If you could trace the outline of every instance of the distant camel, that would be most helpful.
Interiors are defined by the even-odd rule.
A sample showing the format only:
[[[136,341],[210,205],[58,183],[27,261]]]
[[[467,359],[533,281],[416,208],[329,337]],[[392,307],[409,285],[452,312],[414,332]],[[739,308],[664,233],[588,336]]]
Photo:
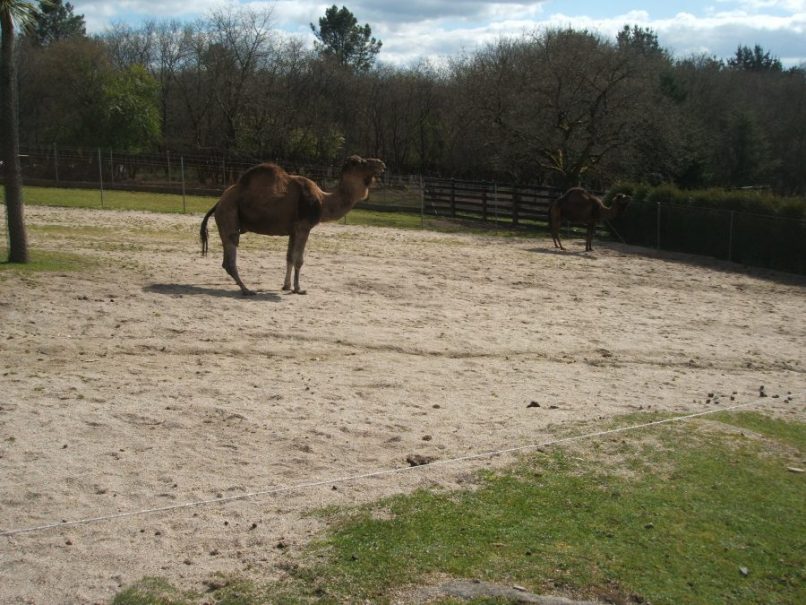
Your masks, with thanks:
[[[581,188],[577,187],[568,190],[559,198],[551,203],[549,210],[549,223],[555,247],[565,250],[560,240],[559,232],[562,221],[566,220],[574,224],[580,224],[587,227],[585,251],[592,251],[592,238],[595,227],[601,220],[615,218],[623,212],[630,200],[629,196],[622,194],[615,195],[610,207],[606,207],[601,199]]]
[[[252,232],[264,235],[289,236],[286,275],[282,290],[291,290],[291,273],[294,268],[293,293],[306,294],[300,289],[299,278],[305,246],[311,229],[321,221],[334,221],[343,217],[361,200],[367,197],[371,183],[385,171],[385,164],[379,159],[366,159],[353,155],[345,162],[338,185],[333,192],[325,192],[311,180],[302,176],[289,174],[277,165],[270,163],[261,164],[247,170],[236,183],[228,188],[217,203],[206,214],[201,224],[200,232],[202,255],[206,255],[208,248],[207,223],[213,212],[223,247],[223,267],[235,281],[244,295],[252,295],[256,293],[247,288],[239,276],[236,261],[240,234]]]

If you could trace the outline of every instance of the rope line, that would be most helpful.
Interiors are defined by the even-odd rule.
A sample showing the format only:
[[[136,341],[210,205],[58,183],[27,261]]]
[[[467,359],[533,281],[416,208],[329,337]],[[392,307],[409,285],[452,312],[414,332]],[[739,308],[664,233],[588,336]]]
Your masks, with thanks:
[[[695,418],[752,406],[763,402],[761,399],[751,402],[643,423],[560,438],[542,442],[471,454],[444,460],[438,460],[415,466],[381,469],[358,474],[288,485],[232,496],[193,501],[153,508],[122,512],[70,521],[53,522],[41,525],[0,531],[0,537],[8,537],[60,528],[72,527],[138,516],[148,515],[217,504],[223,504],[236,501],[336,484],[353,482],[369,478],[374,478],[454,464],[555,445],[596,438],[604,436],[689,420]]]

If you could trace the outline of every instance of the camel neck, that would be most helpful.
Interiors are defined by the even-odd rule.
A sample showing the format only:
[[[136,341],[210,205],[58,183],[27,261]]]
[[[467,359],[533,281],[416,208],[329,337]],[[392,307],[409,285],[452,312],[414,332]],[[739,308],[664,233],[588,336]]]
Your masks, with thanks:
[[[366,187],[359,190],[342,182],[335,191],[325,194],[322,201],[322,221],[335,221],[345,216],[355,205],[360,200],[366,198],[368,192]]]
[[[605,218],[611,219],[615,218],[620,215],[623,208],[619,204],[615,203],[611,203],[611,207],[605,207],[603,214]]]

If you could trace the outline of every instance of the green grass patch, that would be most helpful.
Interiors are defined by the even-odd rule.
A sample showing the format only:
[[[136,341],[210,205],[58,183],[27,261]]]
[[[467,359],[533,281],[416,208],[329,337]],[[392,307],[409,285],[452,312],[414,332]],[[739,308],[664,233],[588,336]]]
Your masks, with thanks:
[[[407,213],[376,211],[360,209],[353,209],[345,218],[341,220],[342,223],[352,225],[386,227],[390,227],[408,229],[420,229],[424,226],[420,215]]]
[[[806,432],[801,424],[794,424],[778,418],[774,418],[755,412],[732,413],[726,412],[714,416],[713,418],[734,426],[748,429],[754,432],[776,440],[791,447],[795,448],[801,452],[806,452]]]
[[[198,596],[192,593],[179,591],[164,580],[159,578],[147,577],[118,593],[112,601],[112,605],[139,605],[146,603],[153,605],[189,605],[195,602]]]
[[[101,204],[100,190],[34,187],[29,186],[24,189],[25,204],[49,206],[117,210],[133,210],[168,213],[206,213],[217,201],[215,197],[186,196],[184,206],[181,195],[140,192],[118,191],[105,191],[103,205]],[[500,225],[458,219],[454,220],[428,216],[423,217],[415,212],[400,212],[359,209],[352,210],[341,222],[351,225],[373,226],[412,229],[425,229],[442,232],[460,232],[502,236],[545,237],[545,230],[525,229],[510,229]]]
[[[52,188],[25,186],[24,191],[25,204],[49,206],[122,210],[133,210],[170,213],[196,213],[205,212],[217,202],[216,198],[203,196],[186,196],[184,207],[181,195],[157,193],[108,190],[103,193],[102,203],[100,190],[84,189]]]
[[[288,582],[278,584],[239,583],[210,592],[210,602],[231,604],[329,602],[390,602],[392,595],[445,577],[477,579],[507,587],[517,583],[538,594],[565,594],[623,602],[650,602],[655,605],[740,603],[773,605],[806,602],[806,492],[803,475],[788,472],[793,446],[800,447],[806,437],[806,425],[743,413],[720,415],[721,425],[712,419],[662,425],[534,454],[506,472],[486,473],[475,490],[443,493],[423,490],[350,511],[324,510],[334,530],[311,548]],[[752,428],[754,435],[744,435],[734,427]],[[506,602],[489,598],[475,602]]]
[[[338,599],[346,595],[375,600],[400,585],[415,584],[433,574],[507,584],[518,583],[538,593],[564,592],[594,597],[616,592],[621,599],[637,598],[656,603],[802,603],[805,535],[803,481],[787,473],[780,461],[759,461],[755,445],[713,447],[703,443],[670,452],[674,462],[671,472],[625,479],[602,467],[602,459],[580,461],[562,453],[535,457],[515,473],[489,477],[482,488],[472,493],[440,494],[424,491],[382,503],[383,516],[372,510],[355,514],[322,545],[322,553],[329,553],[329,564],[310,569],[303,581]],[[747,578],[739,571],[748,568]]]
[[[94,261],[84,256],[62,252],[54,252],[35,249],[29,249],[29,263],[8,263],[8,248],[0,245],[0,272],[34,273],[43,272],[83,271],[93,266]]]

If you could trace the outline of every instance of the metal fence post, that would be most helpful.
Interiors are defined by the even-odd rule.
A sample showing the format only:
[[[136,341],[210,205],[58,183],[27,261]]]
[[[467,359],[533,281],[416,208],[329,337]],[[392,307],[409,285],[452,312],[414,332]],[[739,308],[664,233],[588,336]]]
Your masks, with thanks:
[[[657,250],[661,250],[661,204],[659,200],[657,203],[657,221],[656,242],[656,246]]]
[[[100,194],[101,204],[101,208],[104,208],[104,193],[103,182],[102,165],[101,150],[102,149],[98,148],[98,158],[99,178]]]
[[[729,231],[728,250],[728,260],[732,262],[732,254],[734,231],[734,225],[735,211],[731,210],[730,213]]]
[[[54,159],[54,163],[55,179],[58,186],[59,183],[59,177],[58,154],[58,148],[56,143],[53,144]]]
[[[482,192],[482,218],[483,222],[488,222],[488,201],[487,188],[486,183]]]
[[[425,201],[425,191],[424,180],[422,174],[420,174],[420,186],[421,210],[420,215],[421,213],[421,228],[424,228]]]
[[[456,217],[456,213],[455,190],[455,179],[451,178],[451,195],[450,199],[451,217],[454,218]]]
[[[182,186],[182,203],[183,213],[187,212],[186,211],[186,206],[185,185],[184,162],[184,156],[181,156],[180,161],[181,178]]]

